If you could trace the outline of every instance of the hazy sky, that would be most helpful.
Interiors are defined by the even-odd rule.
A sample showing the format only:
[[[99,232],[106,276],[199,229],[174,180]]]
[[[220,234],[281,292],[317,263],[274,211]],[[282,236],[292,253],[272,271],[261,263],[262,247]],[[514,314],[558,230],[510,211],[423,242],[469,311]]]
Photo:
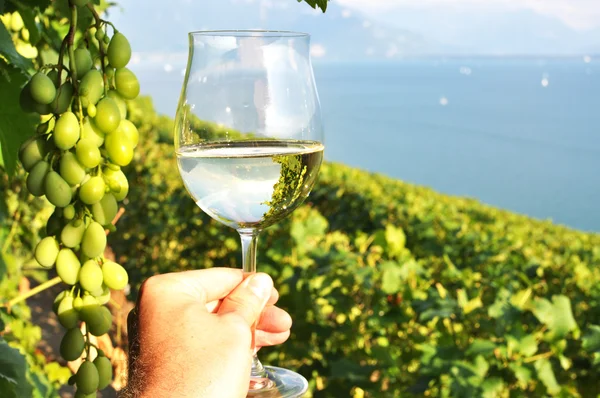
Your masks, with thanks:
[[[138,7],[139,0],[117,0],[119,6],[116,10],[115,21],[130,38],[138,52],[151,53],[170,53],[187,54],[187,32],[195,30],[242,28],[261,28],[304,31],[312,33],[316,56],[345,59],[349,56],[387,57],[405,54],[502,55],[592,55],[600,53],[600,0],[332,0],[325,15],[293,0],[156,0],[144,0],[145,7]],[[349,54],[340,54],[350,41],[357,48]]]
[[[338,4],[357,8],[367,13],[376,14],[384,13],[405,8],[419,9],[429,9],[437,11],[441,9],[451,9],[455,11],[471,11],[475,10],[491,12],[503,11],[530,10],[542,15],[553,17],[560,20],[571,28],[579,30],[586,30],[600,27],[600,0],[417,0],[335,0]]]

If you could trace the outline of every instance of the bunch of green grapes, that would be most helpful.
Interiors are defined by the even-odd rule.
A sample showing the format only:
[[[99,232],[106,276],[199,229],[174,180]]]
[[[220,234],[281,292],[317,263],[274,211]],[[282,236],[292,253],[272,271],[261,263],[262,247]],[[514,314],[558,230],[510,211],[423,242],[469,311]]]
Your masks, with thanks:
[[[129,188],[127,179],[121,168],[131,163],[139,137],[138,129],[127,119],[127,101],[136,98],[139,93],[139,84],[135,75],[126,67],[131,57],[131,47],[126,37],[113,28],[112,36],[107,35],[110,23],[97,18],[95,24],[81,34],[79,46],[75,48],[73,24],[64,44],[58,64],[46,66],[36,73],[22,89],[20,101],[24,111],[41,114],[37,134],[23,144],[19,153],[20,162],[28,173],[26,183],[28,191],[35,196],[44,196],[56,209],[47,221],[46,235],[35,248],[35,258],[40,265],[48,269],[55,267],[57,274],[68,287],[55,298],[54,309],[60,323],[66,330],[60,346],[61,357],[70,362],[84,356],[84,361],[69,382],[77,386],[77,397],[96,396],[96,390],[105,388],[112,380],[112,369],[109,359],[91,343],[90,335],[99,336],[108,332],[112,324],[111,313],[106,305],[110,299],[111,291],[124,289],[128,282],[127,271],[120,265],[103,257],[107,241],[106,232],[118,211],[118,202],[125,198]],[[74,13],[78,7],[87,6],[87,0],[71,0]],[[68,66],[61,63],[68,50]]]
[[[15,43],[15,47],[18,53],[27,58],[32,59],[36,58],[38,56],[38,52],[37,48],[29,43],[30,37],[30,31],[25,27],[24,22],[21,16],[18,12],[14,12],[0,15],[0,20],[5,26],[11,34],[13,42]]]

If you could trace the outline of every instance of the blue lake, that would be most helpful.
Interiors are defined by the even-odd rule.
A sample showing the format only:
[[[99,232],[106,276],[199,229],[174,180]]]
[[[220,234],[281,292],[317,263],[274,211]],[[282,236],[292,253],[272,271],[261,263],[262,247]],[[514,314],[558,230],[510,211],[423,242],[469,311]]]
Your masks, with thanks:
[[[334,64],[315,64],[315,71],[326,128],[326,159],[335,161],[429,187],[444,193],[473,197],[492,205],[585,230],[600,231],[600,61],[579,59],[461,59],[416,60],[390,63]],[[180,72],[184,65],[178,65],[169,73],[161,66],[132,66],[140,78],[143,93],[153,96],[158,111],[172,116],[175,110],[183,78]]]

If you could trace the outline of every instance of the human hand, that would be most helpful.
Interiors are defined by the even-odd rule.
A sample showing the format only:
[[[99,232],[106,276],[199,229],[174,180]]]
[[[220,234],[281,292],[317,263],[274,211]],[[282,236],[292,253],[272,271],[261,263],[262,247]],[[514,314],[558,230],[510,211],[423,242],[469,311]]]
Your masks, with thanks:
[[[278,296],[270,277],[265,274],[244,275],[241,270],[225,268],[209,269],[168,274],[152,277],[143,284],[136,308],[129,316],[130,350],[130,375],[126,396],[145,397],[245,397],[247,392],[253,352],[251,348],[252,338],[251,326],[257,321],[256,340],[257,347],[281,344],[289,337],[292,320],[288,313],[275,306]]]

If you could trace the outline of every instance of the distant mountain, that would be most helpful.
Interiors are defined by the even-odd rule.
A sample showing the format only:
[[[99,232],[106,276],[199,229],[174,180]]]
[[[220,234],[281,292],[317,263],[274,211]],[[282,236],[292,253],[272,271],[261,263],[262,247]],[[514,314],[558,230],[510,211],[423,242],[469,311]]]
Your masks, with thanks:
[[[312,35],[313,57],[329,60],[381,59],[434,52],[435,47],[422,36],[403,29],[390,27],[367,18],[364,14],[339,7],[331,7],[323,14],[293,0],[174,0],[167,2],[160,0],[146,0],[141,7],[138,1],[130,0],[120,0],[119,5],[122,11],[115,9],[111,16],[121,31],[128,36],[136,52],[151,54],[179,54],[179,59],[187,53],[187,33],[194,30],[237,29],[266,29],[304,31]]]
[[[390,26],[400,26],[417,34],[426,35],[430,41],[439,43],[433,51],[445,54],[508,55],[577,55],[590,53],[592,49],[598,49],[598,39],[600,35],[600,29],[577,29],[567,25],[562,19],[523,8],[519,9],[510,8],[508,2],[505,9],[492,2],[486,8],[484,2],[478,7],[447,3],[447,6],[408,6],[406,2],[402,2],[392,9],[381,12],[371,11],[370,17]],[[574,1],[572,7],[584,7]]]

